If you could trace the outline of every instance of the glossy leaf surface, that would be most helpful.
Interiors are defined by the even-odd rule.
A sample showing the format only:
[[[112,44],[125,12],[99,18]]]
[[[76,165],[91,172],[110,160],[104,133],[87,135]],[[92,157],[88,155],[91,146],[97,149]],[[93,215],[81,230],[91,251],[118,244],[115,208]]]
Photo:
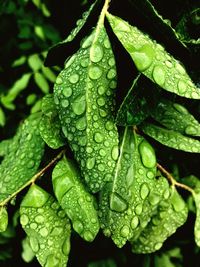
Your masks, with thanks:
[[[91,242],[96,236],[99,230],[99,224],[96,207],[95,206],[95,200],[93,196],[89,194],[81,182],[80,174],[73,163],[73,162],[68,159],[64,158],[59,161],[53,171],[52,175],[54,191],[59,203],[65,211],[69,218],[71,219],[74,230],[84,239]]]
[[[148,123],[144,123],[141,128],[144,132],[146,134],[153,138],[157,141],[164,145],[169,147],[187,152],[198,153],[200,153],[200,141],[198,140],[187,137],[177,132],[160,127],[153,124]]]
[[[111,181],[113,172],[118,154],[118,135],[116,127],[114,124],[114,119],[116,76],[115,60],[107,34],[101,20],[91,35],[84,41],[80,50],[67,61],[65,68],[58,76],[54,88],[54,98],[58,111],[62,126],[63,133],[68,140],[76,159],[79,163],[84,177],[91,191],[96,192],[100,190],[106,182]]]
[[[42,267],[43,266],[48,267],[52,266],[65,267],[68,260],[68,256],[70,249],[70,227],[69,220],[66,216],[64,212],[59,206],[52,196],[45,191],[41,188],[35,185],[32,185],[23,200],[21,204],[20,211],[20,221],[23,228],[28,235],[31,247]]]
[[[138,70],[154,82],[164,89],[168,91],[179,95],[184,97],[196,99],[200,99],[200,90],[196,87],[192,81],[184,68],[179,61],[172,57],[169,53],[165,51],[164,47],[152,40],[149,36],[120,18],[107,13],[107,17],[112,28],[114,32],[122,44],[128,52],[132,58]]]

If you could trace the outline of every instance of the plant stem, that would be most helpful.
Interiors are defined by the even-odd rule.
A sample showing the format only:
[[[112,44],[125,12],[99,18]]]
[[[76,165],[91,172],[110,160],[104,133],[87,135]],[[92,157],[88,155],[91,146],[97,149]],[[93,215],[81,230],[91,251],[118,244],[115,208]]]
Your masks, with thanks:
[[[184,184],[177,182],[174,178],[163,166],[158,163],[157,162],[157,166],[159,170],[163,173],[170,182],[173,185],[171,186],[176,186],[184,189],[188,191],[193,194],[195,194],[194,190],[188,186]]]
[[[1,202],[0,203],[0,207],[3,206],[4,206],[13,198],[24,189],[28,186],[32,184],[46,172],[56,161],[60,159],[65,151],[66,150],[63,150],[54,158],[42,169],[37,173],[28,181],[16,191],[7,198]]]

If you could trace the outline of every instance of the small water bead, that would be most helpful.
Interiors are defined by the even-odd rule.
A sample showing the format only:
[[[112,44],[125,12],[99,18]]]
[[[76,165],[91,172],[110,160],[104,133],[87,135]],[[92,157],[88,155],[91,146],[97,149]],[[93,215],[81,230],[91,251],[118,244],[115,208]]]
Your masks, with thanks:
[[[38,240],[34,237],[30,237],[29,242],[30,240],[30,245],[34,253],[35,251],[35,253],[38,252],[39,248],[39,245]]]
[[[148,171],[147,173],[147,177],[150,179],[154,178],[155,175],[154,174],[152,171]]]
[[[95,163],[95,158],[88,158],[86,164],[87,169],[92,169],[94,167]]]
[[[98,132],[94,134],[94,139],[97,143],[101,143],[102,142],[104,138],[102,134]]]
[[[70,58],[65,61],[65,67],[64,65],[65,69],[69,67],[74,61],[76,57],[75,55],[72,55]]]
[[[128,226],[126,225],[122,227],[120,231],[121,235],[121,236],[125,238],[129,236],[130,230]]]
[[[112,68],[115,64],[115,61],[114,57],[113,57],[109,59],[108,63]]]
[[[29,223],[29,219],[27,215],[26,214],[22,214],[20,217],[20,223],[24,226],[28,224]]]
[[[103,43],[105,47],[105,48],[109,49],[111,46],[109,41],[106,37]]]
[[[111,89],[115,89],[117,85],[117,84],[116,80],[112,80],[109,85],[109,86]]]
[[[155,55],[155,51],[152,47],[151,45],[147,44],[146,44],[140,48],[140,49],[136,51],[134,45],[131,50],[132,50],[131,55],[136,66],[139,71],[143,71],[150,67],[150,66],[152,63]]]
[[[44,217],[41,215],[37,215],[35,218],[36,223],[43,223],[44,221]]]
[[[140,195],[143,200],[147,197],[150,191],[148,185],[145,183],[144,182],[141,186],[140,191]]]
[[[83,234],[84,239],[89,242],[93,241],[94,237],[92,233],[89,231],[85,231]]]
[[[73,111],[76,115],[80,115],[84,113],[86,108],[85,96],[78,96],[74,101],[72,104],[72,107]]]
[[[104,106],[105,104],[105,99],[102,97],[101,97],[97,99],[97,104],[100,106]]]
[[[102,57],[103,59],[104,52],[102,46],[98,45],[99,44],[94,44],[91,48],[90,53],[90,57],[91,61],[96,63],[100,61],[101,61]]]
[[[89,72],[88,73],[90,78],[94,80],[99,79],[102,75],[102,69],[101,71],[100,67],[96,66],[90,66],[89,68]]]
[[[65,108],[69,106],[69,101],[67,99],[63,99],[62,101],[61,99],[61,105],[64,109]]]
[[[156,194],[152,193],[151,195],[151,192],[148,198],[148,199],[150,203],[150,204],[154,206],[158,204],[160,200],[160,196]]]
[[[144,166],[148,168],[152,168],[156,166],[156,158],[154,150],[150,144],[145,140],[144,141],[143,140],[139,146],[139,150],[141,157],[142,162]]]
[[[117,74],[115,69],[110,69],[107,74],[107,78],[109,79],[113,79],[116,75]]]
[[[176,66],[176,70],[181,74],[185,74],[186,72],[184,68],[181,64],[177,62],[175,68]]]
[[[155,66],[153,72],[153,78],[156,83],[161,86],[165,83],[165,72],[163,68],[161,67],[163,66]]]
[[[66,97],[70,97],[72,95],[72,91],[71,87],[65,87],[62,91],[63,95]]]
[[[85,130],[87,125],[86,118],[84,117],[82,117],[76,121],[76,128],[81,131]]]
[[[172,62],[170,60],[166,60],[165,63],[168,68],[172,68],[173,66]]]
[[[100,116],[104,118],[105,117],[109,114],[105,111],[106,110],[100,109],[99,114],[100,112]]]
[[[139,215],[142,213],[143,208],[142,204],[138,204],[135,208],[135,212],[138,216]]]
[[[49,233],[47,229],[48,228],[42,227],[44,228],[41,228],[39,232],[41,236],[46,237],[47,237]]]
[[[185,130],[185,134],[190,135],[196,135],[197,134],[197,130],[194,126],[190,125],[188,125]]]
[[[51,235],[56,236],[61,235],[63,231],[63,228],[61,227],[54,227],[53,232],[52,230]]]
[[[135,215],[131,221],[131,227],[132,229],[136,229],[139,224],[139,218],[136,216]]]
[[[181,79],[178,83],[178,91],[181,93],[185,93],[187,90],[187,84],[183,81]]]
[[[106,151],[104,149],[100,149],[99,153],[100,155],[100,156],[104,157],[106,155]]]
[[[107,88],[103,86],[99,86],[97,90],[99,95],[103,95],[105,93],[106,89]]]
[[[156,249],[154,250],[159,250],[161,248],[163,244],[161,243],[156,243],[154,247]]]
[[[60,76],[57,77],[55,82],[57,83],[55,84],[61,85],[63,82],[63,78]]]
[[[121,212],[125,211],[128,207],[127,202],[121,197],[117,194],[116,193],[112,193],[110,200],[110,209],[114,211]]]
[[[54,255],[52,254],[48,256],[45,264],[44,267],[59,267],[60,266],[59,261],[59,259]]]
[[[70,83],[74,84],[78,82],[79,80],[79,75],[77,74],[72,74],[69,78]]]
[[[89,45],[90,47],[94,38],[94,33],[90,35],[89,35],[84,41],[81,46],[83,47],[81,48],[85,48],[84,49],[89,47]]]
[[[93,148],[88,146],[86,149],[86,152],[89,154],[93,152]]]

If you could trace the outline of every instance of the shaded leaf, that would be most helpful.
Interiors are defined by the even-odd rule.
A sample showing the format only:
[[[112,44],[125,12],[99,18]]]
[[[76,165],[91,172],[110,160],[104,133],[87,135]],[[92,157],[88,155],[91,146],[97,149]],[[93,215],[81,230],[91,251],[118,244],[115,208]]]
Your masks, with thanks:
[[[89,242],[93,241],[97,234],[99,230],[99,223],[97,214],[97,210],[95,208],[95,200],[92,195],[90,195],[84,187],[80,180],[80,174],[73,163],[73,162],[68,159],[64,158],[59,161],[53,171],[52,175],[54,191],[59,203],[65,211],[69,218],[71,219],[74,230],[84,239]]]
[[[1,207],[0,205],[0,232],[2,232],[6,231],[8,224],[8,215],[7,211],[5,207]]]
[[[32,54],[34,55],[30,55],[28,58],[28,64],[31,69],[35,72],[39,70],[40,68],[41,70],[42,65],[42,61],[39,56],[38,54]]]

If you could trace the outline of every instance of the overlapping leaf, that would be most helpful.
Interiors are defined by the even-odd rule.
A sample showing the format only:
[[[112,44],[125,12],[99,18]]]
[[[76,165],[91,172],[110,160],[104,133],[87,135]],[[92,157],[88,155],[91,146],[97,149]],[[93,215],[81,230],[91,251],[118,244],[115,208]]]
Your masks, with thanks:
[[[177,228],[184,224],[187,218],[188,212],[187,205],[178,193],[174,187],[171,187],[167,194],[168,200],[163,199],[159,205],[157,213],[153,216],[151,220],[147,226],[143,231],[137,240],[132,243],[132,248],[134,253],[151,253],[156,251],[160,249],[164,241],[177,230]]]
[[[54,191],[59,203],[65,211],[68,216],[72,221],[73,227],[76,232],[84,239],[91,242],[96,236],[99,230],[99,224],[96,207],[95,206],[95,200],[93,196],[87,192],[80,180],[80,174],[73,163],[73,162],[68,159],[64,158],[59,161],[53,171],[52,175]]]
[[[68,260],[68,256],[70,249],[70,225],[69,220],[63,210],[59,206],[52,196],[45,191],[41,188],[35,185],[32,185],[22,202],[20,208],[20,221],[23,228],[28,235],[31,247],[41,265],[46,267],[52,266],[56,266],[65,267]]]
[[[107,17],[112,28],[114,32],[122,44],[129,53],[133,60],[138,70],[154,82],[164,89],[168,91],[179,95],[184,97],[196,99],[200,99],[200,91],[194,84],[187,73],[183,66],[174,58],[167,52],[165,51],[164,47],[152,40],[149,36],[145,34],[135,27],[130,25],[125,21],[120,18],[107,13]]]
[[[5,207],[0,207],[0,232],[2,232],[6,231],[8,224],[8,215],[7,211]]]
[[[141,128],[144,132],[146,134],[153,138],[162,144],[169,147],[180,150],[188,152],[196,153],[200,153],[200,141],[195,139],[190,138],[172,130],[169,130],[155,125],[150,123],[142,123]]]
[[[0,165],[0,203],[8,197],[18,189],[33,176],[36,172],[40,163],[44,150],[44,143],[39,133],[38,124],[41,118],[41,114],[33,114],[28,117],[20,126],[16,134],[12,140],[12,145],[9,146],[6,154]]]
[[[65,68],[58,76],[54,88],[54,98],[58,111],[62,126],[63,133],[67,138],[76,158],[80,165],[84,177],[90,189],[94,192],[99,191],[107,181],[111,181],[113,172],[118,155],[118,135],[116,127],[114,124],[115,93],[116,83],[116,75],[115,60],[107,34],[103,24],[103,19],[101,16],[98,25],[89,37],[84,41],[80,50],[67,61]]]
[[[106,185],[101,192],[100,211],[100,216],[101,226],[103,229],[105,235],[110,236],[118,247],[122,247],[128,239],[137,237],[150,220],[150,217],[154,210],[155,206],[154,197],[152,201],[148,200],[149,196],[156,185],[156,181],[155,177],[156,173],[156,159],[154,150],[145,139],[133,132],[132,127],[126,127],[121,140],[120,153],[114,174],[113,182]]]
[[[56,149],[66,144],[65,139],[62,132],[61,125],[56,108],[53,97],[54,96],[49,94],[42,98],[42,112],[43,114],[39,124],[39,128],[41,136],[48,146],[54,149]]]
[[[152,113],[152,117],[164,126],[169,129],[180,132],[180,133],[193,136],[200,136],[200,125],[198,121],[193,117],[185,107],[177,103],[174,103],[164,98],[162,99],[163,98],[159,99],[159,103]]]

